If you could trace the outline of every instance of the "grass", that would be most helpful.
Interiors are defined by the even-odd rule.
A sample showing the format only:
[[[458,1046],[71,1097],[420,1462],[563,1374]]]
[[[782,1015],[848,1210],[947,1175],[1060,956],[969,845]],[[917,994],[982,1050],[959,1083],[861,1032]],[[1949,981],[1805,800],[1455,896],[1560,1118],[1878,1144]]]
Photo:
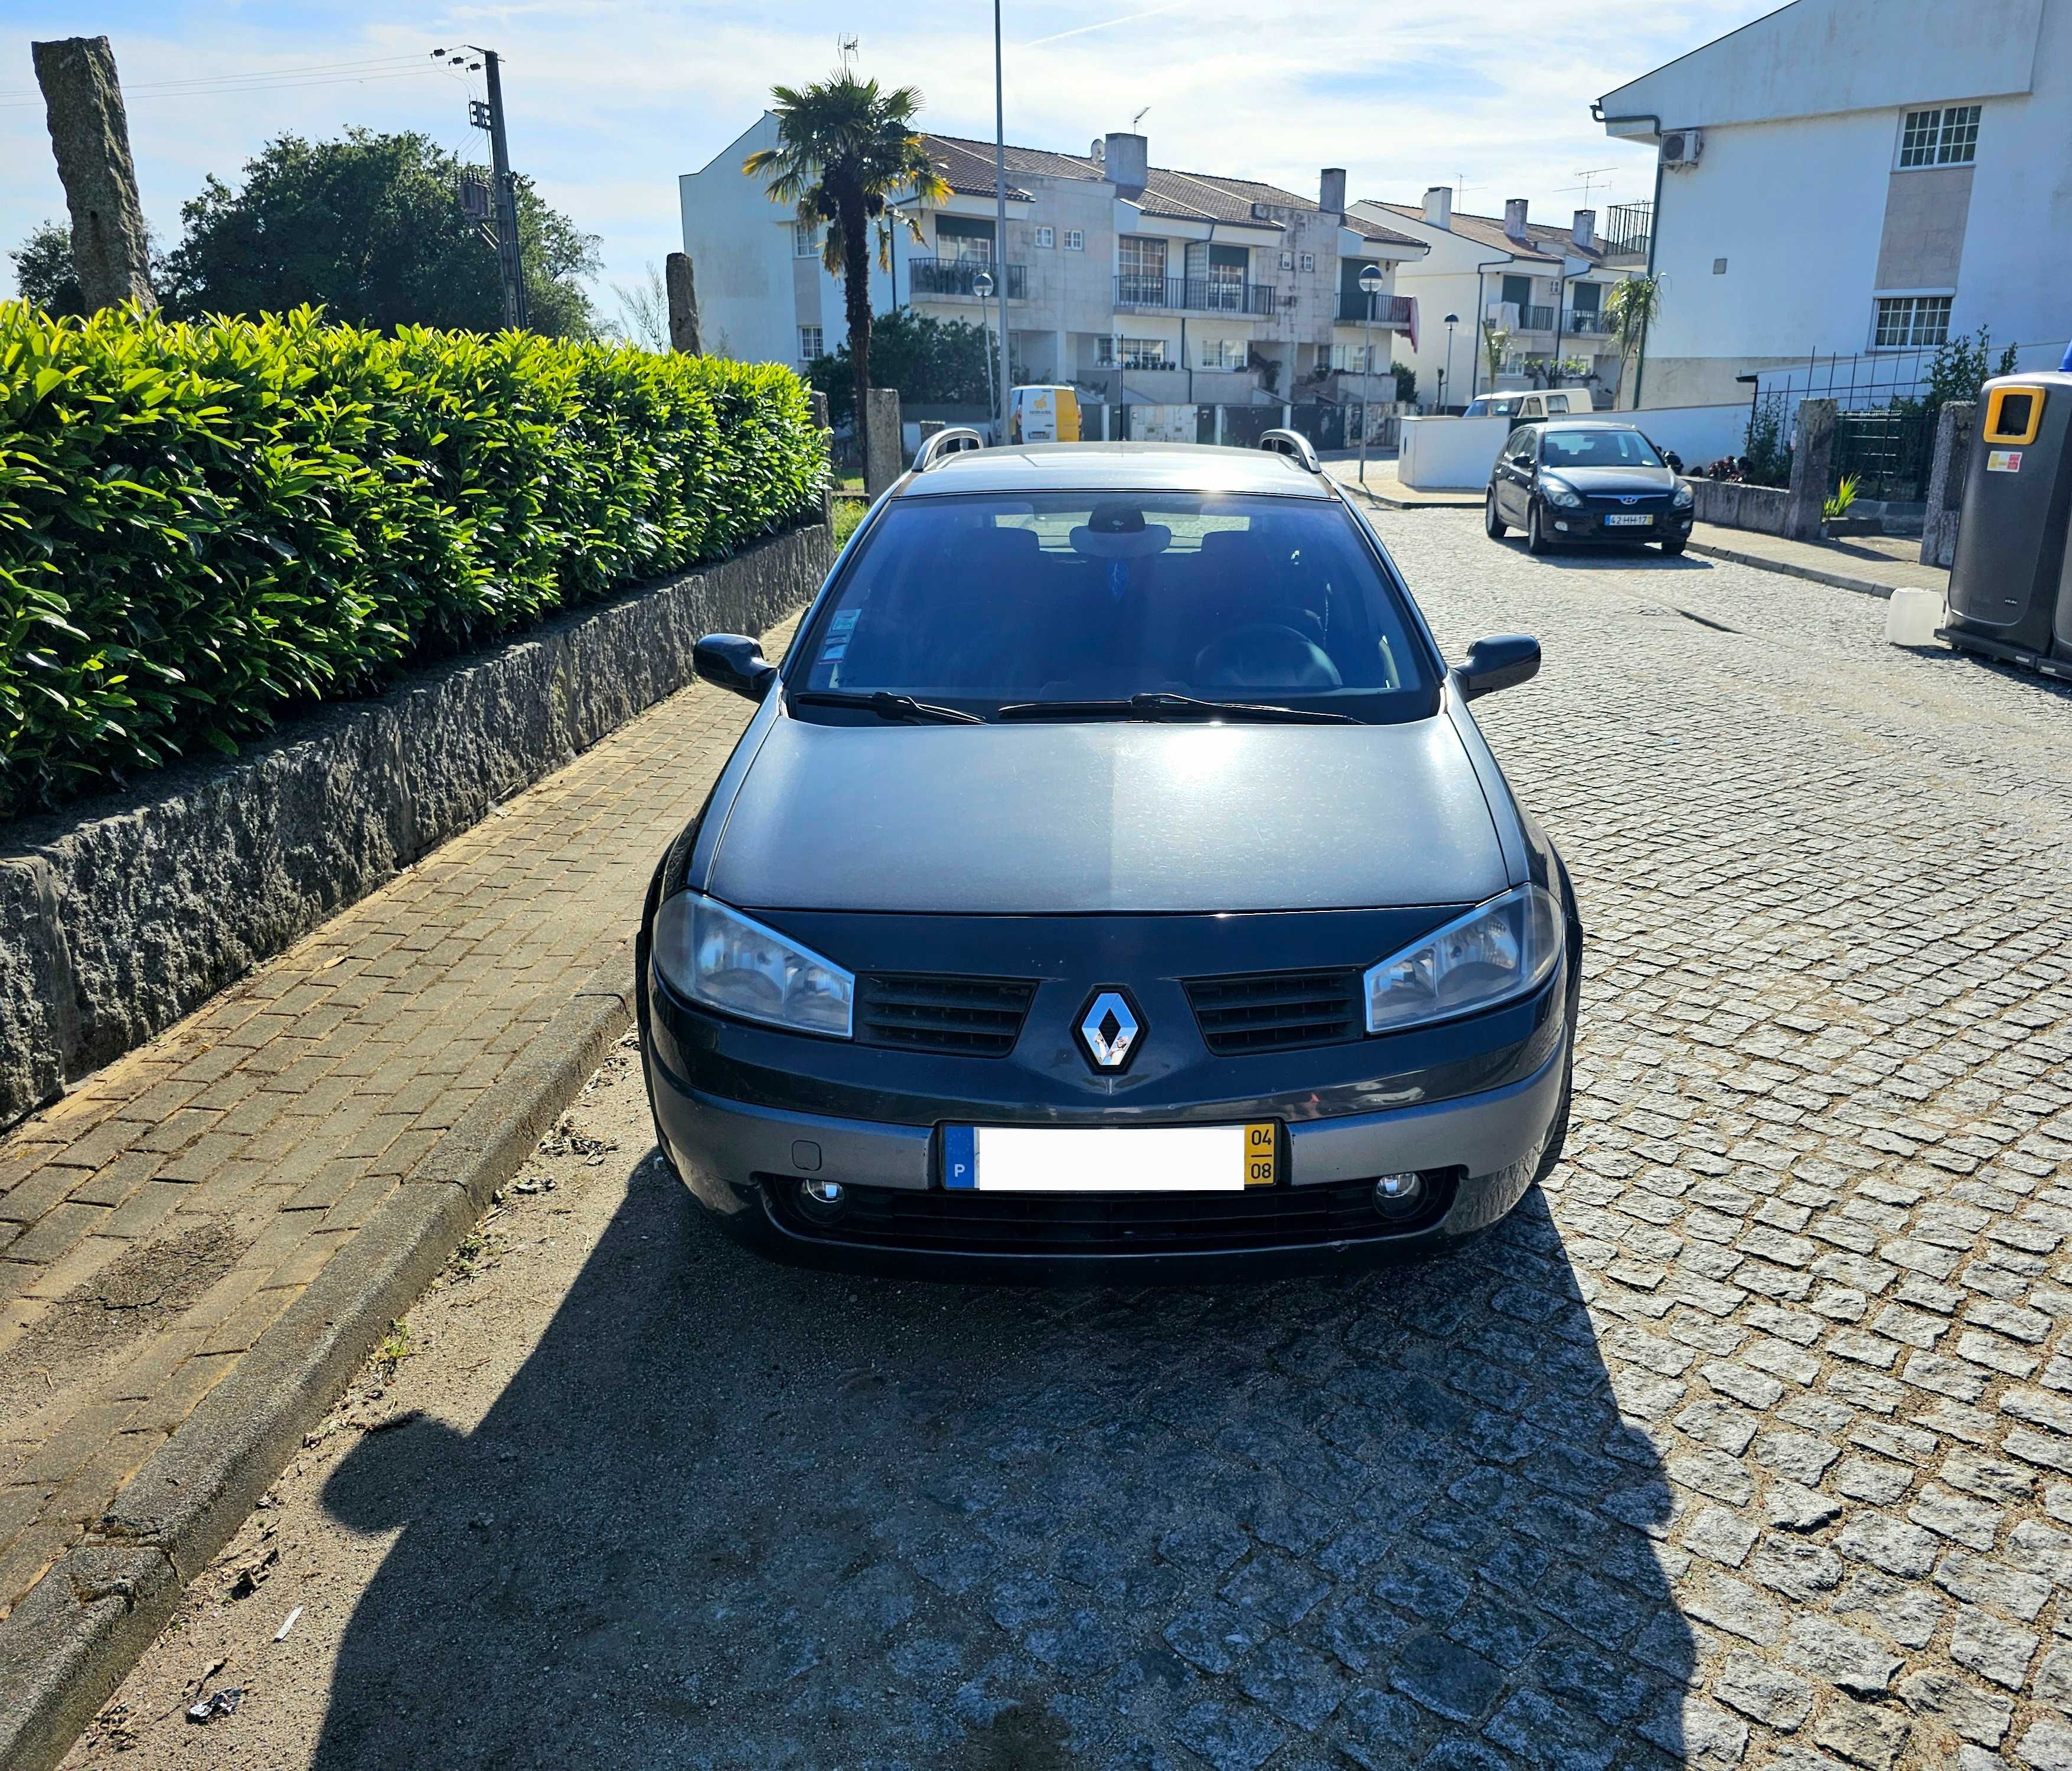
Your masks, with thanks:
[[[372,1362],[383,1368],[385,1375],[393,1376],[397,1367],[415,1350],[411,1343],[411,1333],[406,1321],[399,1319],[393,1321],[387,1333],[378,1343],[372,1354]]]
[[[838,549],[845,544],[862,522],[870,507],[866,501],[857,499],[837,499],[833,501],[832,534],[834,545]]]

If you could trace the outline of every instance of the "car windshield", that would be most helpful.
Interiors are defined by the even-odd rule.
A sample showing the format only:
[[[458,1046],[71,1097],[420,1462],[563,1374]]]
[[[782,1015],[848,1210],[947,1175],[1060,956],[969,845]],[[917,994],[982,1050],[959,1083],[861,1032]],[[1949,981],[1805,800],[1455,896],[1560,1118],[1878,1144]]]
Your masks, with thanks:
[[[1661,467],[1663,464],[1651,445],[1637,430],[1610,428],[1567,429],[1551,428],[1544,434],[1542,462],[1549,467]]]
[[[1513,417],[1522,408],[1523,401],[1518,399],[1490,399],[1486,397],[1472,401],[1465,415],[1471,417]]]
[[[1404,607],[1355,522],[1336,500],[1288,497],[1081,491],[1017,496],[916,496],[894,501],[867,536],[785,680],[802,716],[832,721],[865,717],[866,707],[829,705],[835,697],[901,696],[985,717],[1046,717],[1038,704],[1079,703],[1054,717],[1206,717],[1180,698],[1223,703],[1256,717],[1264,706],[1389,722],[1432,713],[1438,686]],[[1132,696],[1161,697],[1162,708],[1130,707]]]

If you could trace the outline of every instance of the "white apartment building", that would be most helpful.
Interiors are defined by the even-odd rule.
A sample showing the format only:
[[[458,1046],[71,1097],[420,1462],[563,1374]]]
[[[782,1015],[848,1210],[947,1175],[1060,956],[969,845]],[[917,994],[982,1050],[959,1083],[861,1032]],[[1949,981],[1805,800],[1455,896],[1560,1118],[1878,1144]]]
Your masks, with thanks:
[[[1813,353],[1893,360],[1894,384],[1910,385],[1910,357],[1986,326],[1998,345],[2021,343],[2024,368],[2056,364],[2072,320],[2072,0],[1798,0],[1606,94],[1596,107],[1608,134],[1654,148],[1659,165],[1652,267],[1662,280],[1661,307],[1638,366],[1640,403],[1651,407],[1729,401],[1749,395],[1736,377],[1804,363]]]
[[[1556,364],[1580,361],[1586,366],[1581,380],[1601,404],[1610,404],[1619,376],[1618,353],[1610,336],[1604,303],[1612,286],[1632,273],[1638,257],[1598,236],[1595,211],[1577,210],[1566,229],[1530,221],[1527,199],[1510,199],[1501,219],[1457,212],[1451,187],[1430,187],[1418,207],[1364,199],[1353,204],[1352,216],[1395,228],[1429,248],[1424,257],[1398,271],[1397,288],[1416,301],[1424,322],[1417,346],[1405,359],[1417,372],[1418,398],[1429,408],[1460,405],[1493,384],[1482,330],[1486,325],[1507,334],[1494,385],[1501,388],[1553,384]],[[1453,328],[1444,323],[1448,314],[1458,316]]]
[[[1092,401],[1134,404],[1253,404],[1395,399],[1389,365],[1415,319],[1394,289],[1397,265],[1423,257],[1423,246],[1379,220],[1346,214],[1344,171],[1326,168],[1314,200],[1259,182],[1150,166],[1145,137],[1119,131],[1096,142],[1084,156],[1009,146],[1006,238],[998,240],[993,144],[927,133],[927,151],[952,194],[945,203],[915,210],[923,244],[895,229],[890,270],[873,270],[874,311],[904,306],[944,318],[994,318],[998,298],[982,306],[972,287],[980,269],[1004,280],[1014,363],[1035,380],[1076,384]],[[777,143],[776,120],[767,113],[701,170],[679,179],[684,248],[694,263],[702,331],[709,348],[744,359],[802,364],[845,336],[841,280],[823,269],[819,238],[739,169],[749,154]],[[1369,366],[1359,275],[1371,263],[1382,272]]]

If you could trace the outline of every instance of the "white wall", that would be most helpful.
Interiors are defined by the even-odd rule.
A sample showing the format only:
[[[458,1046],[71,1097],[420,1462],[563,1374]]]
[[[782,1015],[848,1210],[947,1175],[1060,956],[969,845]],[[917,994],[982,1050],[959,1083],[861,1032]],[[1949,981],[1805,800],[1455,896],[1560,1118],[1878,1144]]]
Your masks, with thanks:
[[[1500,447],[1513,427],[1510,420],[1433,417],[1403,419],[1397,475],[1403,485],[1417,490],[1479,490],[1486,484]],[[1644,410],[1630,419],[1659,450],[1674,450],[1690,469],[1725,455],[1741,454],[1745,438],[1748,408],[1738,405]]]

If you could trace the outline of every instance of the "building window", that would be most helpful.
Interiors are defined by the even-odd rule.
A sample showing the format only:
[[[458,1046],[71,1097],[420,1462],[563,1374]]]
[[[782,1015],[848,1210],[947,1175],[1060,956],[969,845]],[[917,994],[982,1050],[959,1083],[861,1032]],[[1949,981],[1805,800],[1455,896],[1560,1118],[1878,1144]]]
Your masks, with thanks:
[[[1111,338],[1104,335],[1100,339],[1099,367],[1145,370],[1169,368],[1167,341],[1162,339]]]
[[[1334,344],[1331,347],[1330,366],[1335,372],[1366,374],[1369,367],[1368,347],[1365,345]]]
[[[1241,370],[1245,368],[1248,355],[1248,341],[1239,339],[1198,339],[1194,345],[1195,366],[1198,369]]]
[[[1975,159],[1982,107],[1974,105],[1910,111],[1905,114],[1899,160],[1901,168],[1971,164]]]
[[[817,258],[822,255],[821,232],[820,224],[796,222],[792,224],[793,253],[795,258]]]
[[[1075,251],[1083,251],[1085,247],[1085,235],[1083,229],[1067,229],[1065,234],[1065,249]]]
[[[801,326],[798,328],[799,339],[799,355],[801,361],[808,363],[824,354],[823,343],[823,328],[819,326]]]
[[[1118,240],[1118,302],[1131,306],[1164,306],[1166,302],[1167,245],[1163,239],[1124,236]]]
[[[1054,230],[1051,226],[1045,225],[1034,228],[1034,245],[1040,249],[1050,249],[1054,247]]]
[[[1284,251],[1280,253],[1280,269],[1284,272],[1292,272],[1294,269],[1294,256],[1292,252]]]
[[[1947,343],[1953,297],[1944,295],[1878,298],[1873,348],[1899,348],[1938,347]]]
[[[1304,273],[1314,273],[1314,254],[1309,253],[1304,253],[1300,255],[1300,270]]]

